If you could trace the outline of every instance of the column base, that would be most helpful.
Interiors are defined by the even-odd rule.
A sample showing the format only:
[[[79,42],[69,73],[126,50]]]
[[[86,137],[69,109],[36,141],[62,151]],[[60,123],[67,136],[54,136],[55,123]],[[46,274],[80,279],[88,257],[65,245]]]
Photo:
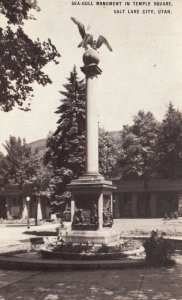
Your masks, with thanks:
[[[77,179],[73,180],[72,181],[71,183],[67,185],[68,189],[70,190],[79,188],[79,189],[83,188],[87,185],[89,187],[93,188],[93,185],[100,186],[98,187],[107,186],[111,188],[111,189],[115,189],[115,187],[113,187],[112,182],[108,180],[105,180],[103,176],[101,174],[97,173],[87,173]]]
[[[68,243],[70,242],[74,244],[77,244],[89,242],[96,244],[110,244],[119,241],[120,237],[120,234],[116,233],[113,229],[108,228],[104,228],[96,231],[88,231],[90,230],[85,231],[81,230],[79,231],[75,230],[71,230],[67,232],[63,233],[62,237],[65,242]]]

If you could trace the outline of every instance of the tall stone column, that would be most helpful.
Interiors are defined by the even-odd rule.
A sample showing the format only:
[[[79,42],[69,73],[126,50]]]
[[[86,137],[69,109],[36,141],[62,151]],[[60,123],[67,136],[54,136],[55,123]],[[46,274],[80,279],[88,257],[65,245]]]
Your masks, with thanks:
[[[87,95],[86,116],[86,146],[87,144],[86,151],[86,174],[89,175],[96,175],[99,173],[98,166],[98,132],[97,111],[97,100],[95,96],[95,87],[97,79],[95,76],[89,76],[89,74],[86,78]]]
[[[97,75],[100,75],[102,71],[101,70],[96,64],[90,64],[92,65],[87,65],[81,68],[82,72],[86,75],[86,88],[87,92],[86,111],[86,171],[86,176],[96,176],[102,177],[99,173],[98,160],[99,162],[98,151],[98,132],[97,109],[97,97],[96,93]]]

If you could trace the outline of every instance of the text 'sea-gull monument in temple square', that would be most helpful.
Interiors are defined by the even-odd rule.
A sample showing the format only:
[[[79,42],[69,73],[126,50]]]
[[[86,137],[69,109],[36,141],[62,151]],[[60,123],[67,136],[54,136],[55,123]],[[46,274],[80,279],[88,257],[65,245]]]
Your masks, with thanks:
[[[98,75],[101,75],[102,71],[99,67],[99,57],[97,49],[100,48],[104,43],[111,52],[112,49],[108,42],[104,37],[100,35],[97,40],[94,40],[93,35],[89,33],[86,33],[84,25],[74,18],[70,18],[78,27],[82,40],[78,47],[83,47],[85,50],[83,57],[84,66],[80,67],[86,78],[86,167],[85,174],[79,178],[71,182],[68,186],[68,188],[71,192],[71,230],[67,232],[64,238],[65,242],[79,243],[83,242],[104,243],[108,244],[113,242],[119,240],[119,236],[112,230],[113,219],[112,214],[112,192],[114,188],[112,182],[105,180],[99,172],[98,160],[98,132],[97,109],[97,96],[95,87]]]

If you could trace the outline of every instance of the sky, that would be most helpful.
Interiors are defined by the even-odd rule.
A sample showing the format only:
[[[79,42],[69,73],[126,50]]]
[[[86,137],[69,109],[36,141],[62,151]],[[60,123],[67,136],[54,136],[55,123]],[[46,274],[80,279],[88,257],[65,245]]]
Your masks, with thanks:
[[[61,95],[58,91],[63,90],[63,85],[75,65],[76,65],[80,79],[84,77],[79,68],[83,66],[82,57],[85,49],[77,47],[81,40],[77,26],[71,21],[70,16],[75,17],[86,26],[90,25],[90,30],[96,37],[100,34],[107,38],[114,52],[110,52],[104,45],[99,49],[100,61],[99,66],[103,71],[97,82],[98,112],[98,119],[101,126],[110,131],[121,130],[123,125],[132,123],[133,118],[140,110],[151,111],[160,122],[163,118],[170,101],[174,104],[175,108],[182,110],[182,0],[171,0],[171,6],[156,7],[153,0],[149,2],[150,6],[146,5],[149,1],[144,2],[143,6],[136,6],[132,1],[128,1],[130,5],[126,6],[123,0],[117,7],[113,5],[96,5],[96,0],[90,1],[73,1],[78,4],[73,6],[71,0],[38,0],[41,11],[34,14],[37,20],[27,21],[24,26],[25,32],[35,41],[38,37],[43,41],[50,37],[60,54],[59,65],[50,62],[44,69],[54,83],[44,87],[34,83],[34,97],[31,103],[31,112],[24,112],[16,108],[7,113],[0,111],[0,126],[1,130],[0,141],[0,151],[3,151],[3,145],[10,135],[25,137],[27,142],[31,142],[47,137],[48,133],[56,129],[58,116],[55,112],[57,108],[61,103]],[[158,9],[164,11],[170,9],[170,13],[158,13]],[[142,13],[152,9],[156,13]],[[121,10],[115,14],[114,10]],[[163,4],[170,3],[164,0]],[[116,3],[116,1],[104,1],[109,2]],[[135,12],[139,8],[139,13]]]

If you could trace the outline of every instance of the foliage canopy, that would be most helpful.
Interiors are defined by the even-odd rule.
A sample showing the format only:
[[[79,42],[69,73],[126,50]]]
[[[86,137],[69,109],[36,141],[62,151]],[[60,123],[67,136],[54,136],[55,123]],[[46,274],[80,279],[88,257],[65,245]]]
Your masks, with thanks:
[[[120,159],[120,166],[124,169],[123,174],[125,178],[135,178],[140,177],[146,179],[149,177],[155,176],[155,166],[156,148],[156,144],[158,136],[159,130],[159,124],[156,120],[151,112],[147,112],[139,111],[137,115],[134,117],[132,126],[125,125],[121,135],[121,139],[122,149]]]
[[[58,64],[57,58],[61,56],[49,38],[47,42],[40,42],[40,40],[34,41],[31,40],[24,31],[22,26],[25,20],[34,19],[30,13],[31,9],[39,11],[39,8],[36,0],[0,0],[0,14],[4,15],[7,19],[7,21],[10,25],[5,26],[4,28],[0,28],[0,108],[7,112],[13,109],[14,106],[18,106],[21,109],[26,110],[30,110],[30,101],[33,96],[33,90],[32,85],[34,81],[44,86],[47,84],[52,82],[48,75],[44,73],[43,68],[49,62],[53,61]]]

